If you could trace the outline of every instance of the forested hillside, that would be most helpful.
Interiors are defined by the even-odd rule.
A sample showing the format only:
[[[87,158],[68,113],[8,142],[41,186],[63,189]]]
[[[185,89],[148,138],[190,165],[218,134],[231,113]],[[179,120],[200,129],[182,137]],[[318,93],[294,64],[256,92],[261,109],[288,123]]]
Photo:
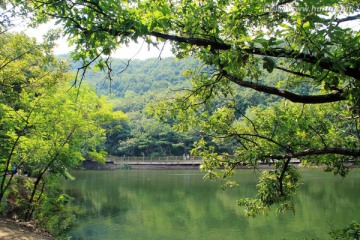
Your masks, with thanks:
[[[193,146],[193,142],[200,138],[199,133],[194,130],[183,132],[179,132],[173,129],[171,124],[163,122],[148,114],[147,109],[148,104],[173,97],[173,95],[186,88],[190,88],[191,82],[184,77],[183,73],[188,70],[197,68],[201,65],[197,60],[190,58],[183,60],[176,60],[172,58],[164,58],[166,59],[131,60],[113,59],[111,66],[113,71],[110,79],[108,75],[101,71],[88,72],[83,82],[96,88],[98,95],[106,95],[112,103],[115,110],[120,110],[124,112],[128,115],[129,121],[120,128],[114,128],[112,132],[108,134],[106,147],[109,154],[121,156],[151,156],[174,155],[182,155],[189,152]],[[71,64],[74,71],[77,67],[77,64]]]
[[[99,94],[104,94],[108,95],[111,91],[111,97],[124,97],[127,93],[132,91],[138,94],[142,94],[150,92],[159,93],[160,89],[171,89],[175,90],[188,84],[184,80],[183,72],[187,70],[195,68],[199,65],[199,61],[191,58],[184,60],[176,60],[172,58],[166,58],[164,59],[131,60],[131,61],[119,59],[113,59],[111,63],[112,72],[111,77],[113,81],[110,82],[108,77],[109,76],[100,71],[93,72],[86,75],[86,79],[90,84],[94,84]]]
[[[193,147],[193,143],[203,137],[220,152],[232,153],[237,142],[229,141],[216,144],[212,141],[211,134],[194,129],[188,129],[180,131],[175,130],[176,123],[172,120],[167,122],[154,117],[150,112],[156,111],[151,107],[162,101],[172,99],[177,95],[190,92],[192,74],[211,72],[211,68],[204,69],[200,62],[192,58],[177,60],[173,58],[162,59],[132,60],[113,59],[111,66],[112,71],[110,77],[107,73],[100,71],[90,71],[86,74],[85,83],[95,87],[98,95],[107,95],[115,108],[124,112],[129,116],[129,121],[121,127],[114,128],[112,132],[108,133],[106,146],[109,154],[121,156],[155,156],[188,154]],[[230,84],[232,91],[231,98],[226,100],[223,96],[215,100],[208,108],[214,110],[226,101],[234,106],[239,114],[253,106],[268,106],[279,101],[277,97],[257,92],[253,90]],[[273,86],[275,82],[285,84],[286,75],[280,71],[271,78],[258,79],[257,81]],[[303,84],[295,84],[292,88],[296,92],[304,94],[314,90]],[[76,70],[78,64],[72,64],[72,68]]]

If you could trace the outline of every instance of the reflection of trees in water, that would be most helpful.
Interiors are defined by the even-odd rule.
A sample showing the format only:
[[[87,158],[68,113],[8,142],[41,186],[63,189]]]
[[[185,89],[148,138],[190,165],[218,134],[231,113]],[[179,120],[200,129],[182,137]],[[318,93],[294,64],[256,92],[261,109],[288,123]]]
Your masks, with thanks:
[[[360,206],[354,199],[359,199],[360,193],[349,194],[357,182],[350,176],[344,180],[334,177],[330,174],[323,173],[319,170],[309,172],[305,170],[306,177],[297,201],[296,211],[295,215],[291,214],[277,215],[272,213],[267,216],[259,216],[255,218],[247,218],[242,215],[243,209],[236,205],[236,200],[241,196],[253,197],[256,193],[254,186],[256,179],[252,171],[243,172],[237,177],[241,177],[240,186],[236,188],[224,191],[219,187],[220,183],[202,180],[202,174],[195,171],[190,171],[193,175],[176,174],[179,172],[162,170],[158,171],[142,171],[130,170],[132,171],[82,172],[76,173],[77,180],[69,183],[67,193],[75,197],[77,204],[84,207],[87,212],[81,228],[77,229],[78,235],[89,236],[85,233],[89,230],[94,237],[99,230],[120,231],[127,236],[133,236],[137,230],[146,234],[147,239],[164,239],[176,233],[178,239],[187,239],[189,234],[200,239],[205,239],[210,230],[212,234],[228,232],[228,239],[236,239],[236,233],[251,239],[262,239],[264,232],[271,233],[273,239],[289,236],[310,237],[325,237],[330,230],[330,224],[345,224],[353,220],[350,215],[355,213]]]
[[[312,222],[317,222],[319,229],[323,229],[329,232],[332,225],[343,226],[354,220],[353,214],[357,212],[360,207],[360,203],[358,200],[360,197],[360,192],[353,190],[358,188],[359,180],[359,171],[357,170],[350,172],[349,176],[343,178],[339,176],[334,177],[332,173],[325,173],[319,174],[320,169],[308,171],[303,172],[305,174],[302,185],[300,189],[300,193],[297,199],[296,214],[305,219]]]
[[[127,171],[115,175],[111,172],[103,174],[88,174],[85,172],[79,174],[76,181],[70,184],[72,188],[66,192],[75,197],[77,204],[84,207],[87,211],[86,216],[87,219],[96,218],[104,218],[106,222],[111,217],[113,222],[125,221],[129,224],[139,224],[145,229],[150,229],[155,232],[162,232],[166,235],[178,229],[191,229],[195,223],[199,233],[206,232],[208,228],[214,225],[221,227],[222,222],[230,212],[224,213],[222,209],[223,205],[219,204],[219,200],[214,196],[214,189],[220,193],[227,193],[222,191],[217,183],[202,180],[202,174],[198,172],[194,175],[159,174],[160,171],[148,172],[144,175],[142,171],[137,172],[132,170],[132,174],[127,178],[121,175]]]
[[[75,199],[76,205],[81,206],[84,213],[82,217],[87,218],[111,218],[120,215],[129,210],[128,204],[123,204],[127,202],[126,195],[120,194],[120,189],[115,185],[104,182],[102,178],[98,178],[95,176],[90,176],[93,174],[80,174],[77,180],[69,182],[67,182],[66,192]]]

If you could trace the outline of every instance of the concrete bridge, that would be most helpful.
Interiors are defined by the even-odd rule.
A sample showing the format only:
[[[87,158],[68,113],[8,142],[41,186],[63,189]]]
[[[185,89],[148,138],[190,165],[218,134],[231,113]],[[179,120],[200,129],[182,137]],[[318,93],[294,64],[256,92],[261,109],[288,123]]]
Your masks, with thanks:
[[[129,157],[107,156],[106,164],[100,164],[96,162],[90,161],[85,161],[82,166],[83,168],[90,169],[146,169],[198,169],[202,161],[201,157],[183,156],[173,156],[151,157]],[[258,168],[271,168],[270,164],[263,163],[258,165]],[[292,159],[291,164],[297,165],[300,163],[298,159]],[[237,166],[240,168],[243,166]],[[245,165],[244,168],[248,168]]]
[[[200,157],[184,156],[172,156],[150,157],[129,157],[107,156],[106,164],[108,165],[112,164],[117,165],[129,165],[133,168],[177,168],[175,167],[182,168],[198,168],[202,161]]]

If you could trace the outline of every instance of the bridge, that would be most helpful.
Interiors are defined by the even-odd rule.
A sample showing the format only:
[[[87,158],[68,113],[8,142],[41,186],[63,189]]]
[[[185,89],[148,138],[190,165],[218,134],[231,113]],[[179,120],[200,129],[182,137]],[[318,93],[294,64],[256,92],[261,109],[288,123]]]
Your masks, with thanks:
[[[201,157],[187,156],[172,156],[150,157],[129,157],[125,156],[121,157],[108,155],[106,160],[105,165],[95,162],[91,161],[85,161],[82,166],[83,168],[90,169],[152,169],[198,169],[202,161]],[[260,168],[270,168],[269,164],[263,163],[257,166]],[[297,165],[300,163],[298,159],[292,159],[291,164]],[[238,167],[241,168],[241,166]]]
[[[201,163],[201,157],[185,156],[172,156],[150,157],[129,157],[107,156],[106,164],[121,165],[129,165],[133,168],[155,168],[178,167],[185,168],[183,167],[197,168]]]

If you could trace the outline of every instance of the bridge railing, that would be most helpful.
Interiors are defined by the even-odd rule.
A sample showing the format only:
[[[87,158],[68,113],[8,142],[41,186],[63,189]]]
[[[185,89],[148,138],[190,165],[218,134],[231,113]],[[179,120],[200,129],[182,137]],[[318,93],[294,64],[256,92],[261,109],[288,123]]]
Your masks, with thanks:
[[[106,159],[108,160],[106,161],[111,161],[116,163],[133,162],[171,162],[190,161],[201,161],[202,159],[201,157],[195,156],[160,156],[156,157],[140,156],[122,156],[124,157],[108,155]]]
[[[144,157],[138,156],[125,156],[119,157],[121,156],[116,156],[108,155],[107,158],[107,162],[111,162],[119,164],[128,163],[142,164],[151,163],[162,163],[166,164],[167,161],[170,164],[200,164],[202,160],[202,158],[198,156],[164,156],[152,157],[142,156]],[[291,163],[296,164],[300,163],[299,159],[293,159],[292,158]]]

